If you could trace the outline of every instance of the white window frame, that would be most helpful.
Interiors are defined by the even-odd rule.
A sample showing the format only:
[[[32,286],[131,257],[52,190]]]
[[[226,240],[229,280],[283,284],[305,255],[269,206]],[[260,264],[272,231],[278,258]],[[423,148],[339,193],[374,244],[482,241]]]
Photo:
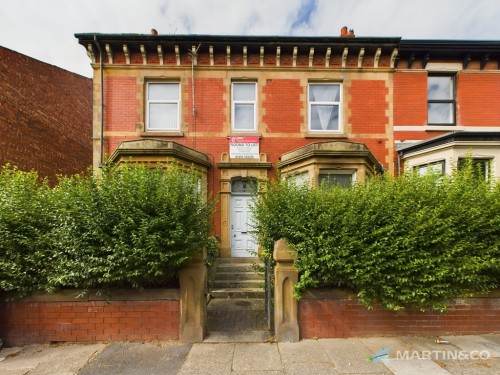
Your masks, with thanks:
[[[428,163],[422,164],[417,165],[413,167],[417,172],[419,176],[425,176],[426,174],[433,173],[439,173],[443,177],[445,173],[446,163],[444,159],[443,160],[439,160]]]
[[[151,81],[146,83],[146,131],[151,132],[159,132],[180,131],[180,121],[181,99],[181,86],[180,82],[172,81]],[[177,104],[177,124],[176,128],[150,128],[150,103],[171,104]],[[149,100],[149,94],[150,90],[149,87],[154,84],[177,85],[178,89],[178,100],[169,99],[171,100]]]
[[[342,104],[343,88],[341,82],[330,82],[326,83],[320,82],[309,82],[308,85],[307,99],[308,101],[308,132],[327,134],[334,133],[342,133],[343,129],[342,122]],[[324,130],[312,129],[311,122],[312,109],[311,109],[313,105],[329,105],[338,107],[338,129],[334,130]],[[310,101],[310,89],[312,85],[316,86],[320,85],[335,86],[339,86],[339,101]]]
[[[232,132],[238,132],[242,133],[249,132],[257,132],[257,82],[246,82],[236,81],[231,83],[231,126]],[[235,107],[239,104],[246,104],[244,105],[253,104],[253,113],[254,121],[252,129],[236,129],[235,124],[236,126],[235,119]],[[234,86],[237,85],[254,85],[254,100],[235,100],[234,97],[234,91],[235,93]]]

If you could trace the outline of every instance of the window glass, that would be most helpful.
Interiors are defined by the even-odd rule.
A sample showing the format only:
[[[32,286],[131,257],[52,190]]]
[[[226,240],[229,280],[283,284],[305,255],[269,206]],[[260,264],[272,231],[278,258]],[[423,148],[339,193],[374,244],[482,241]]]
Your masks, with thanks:
[[[252,131],[256,130],[256,83],[232,83],[232,129],[239,131]]]
[[[180,94],[180,83],[148,83],[147,86],[147,130],[156,131],[167,131],[178,130],[180,129],[179,122]]]
[[[353,182],[354,172],[352,171],[330,170],[321,170],[319,176],[319,182],[318,180],[320,186],[329,187],[336,185],[340,185],[342,187],[348,187],[352,186]]]
[[[287,181],[291,181],[292,182],[297,186],[309,186],[309,172],[307,171],[305,172],[297,173],[288,175],[287,177]]]
[[[455,121],[455,108],[454,85],[454,77],[448,76],[428,76],[427,86],[428,108],[428,123],[431,124],[452,125]]]
[[[417,170],[419,175],[422,176],[426,175],[428,173],[437,173],[441,175],[444,175],[445,169],[445,160],[435,162],[421,165],[415,167]]]
[[[453,105],[446,103],[428,103],[428,122],[431,124],[449,124],[453,123]]]
[[[309,103],[309,130],[314,131],[331,131],[336,132],[340,131],[340,106],[341,88],[340,84],[310,84],[308,93]]]
[[[448,77],[430,76],[428,79],[428,99],[434,100],[435,99],[453,99],[453,82],[452,77]]]
[[[254,104],[234,104],[234,130],[254,130]]]
[[[470,161],[472,161],[472,165],[474,169],[474,173],[477,177],[482,179],[487,180],[489,176],[490,166],[490,159],[479,159],[475,158]],[[467,159],[460,158],[457,165],[458,169],[464,168],[464,167],[466,163]]]

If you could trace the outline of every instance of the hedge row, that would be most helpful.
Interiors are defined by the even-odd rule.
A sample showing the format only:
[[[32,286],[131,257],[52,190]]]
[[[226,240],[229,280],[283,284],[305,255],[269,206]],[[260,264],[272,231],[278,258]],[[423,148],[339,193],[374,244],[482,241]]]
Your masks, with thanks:
[[[7,166],[0,170],[0,289],[7,291],[16,291],[23,295],[31,291],[52,291],[62,288],[95,288],[132,287],[136,288],[159,287],[171,284],[181,264],[206,244],[209,234],[209,222],[212,206],[206,203],[198,187],[198,175],[175,168],[166,171],[160,168],[152,169],[144,167],[122,168],[114,171],[104,170],[100,179],[90,176],[77,176],[61,179],[56,187],[50,188],[46,181],[40,183],[36,172],[25,173]]]
[[[346,189],[340,187],[311,189],[283,181],[271,183],[266,194],[256,201],[254,211],[257,235],[267,254],[271,258],[274,241],[284,237],[299,254],[296,263],[300,277],[296,290],[297,297],[307,287],[347,287],[353,289],[368,307],[378,302],[388,309],[399,310],[409,306],[425,310],[443,310],[454,299],[480,292],[487,292],[499,286],[500,276],[500,184],[478,178],[471,162],[466,167],[450,176],[407,174],[401,177],[380,176],[371,178],[365,183]]]

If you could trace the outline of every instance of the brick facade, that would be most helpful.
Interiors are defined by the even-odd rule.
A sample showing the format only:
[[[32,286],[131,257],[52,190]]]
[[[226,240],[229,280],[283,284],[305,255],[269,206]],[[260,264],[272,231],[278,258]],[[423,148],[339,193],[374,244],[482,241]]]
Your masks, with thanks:
[[[56,342],[82,342],[132,340],[175,340],[179,338],[179,323],[180,319],[178,290],[170,292],[158,291],[144,291],[143,296],[139,293],[130,291],[122,294],[121,298],[111,298],[107,300],[102,300],[89,298],[83,299],[76,299],[72,292],[72,297],[62,294],[48,295],[0,303],[0,335],[3,339],[6,346],[15,346],[39,343]],[[165,299],[164,294],[169,294],[171,299]]]
[[[299,311],[298,316],[301,338],[328,338],[384,336],[427,335],[431,336],[448,335],[466,335],[496,333],[500,333],[500,293],[496,292],[488,297],[477,297],[457,301],[449,307],[445,313],[431,312],[422,312],[418,310],[404,310],[397,312],[384,309],[378,304],[369,310],[356,298],[355,294],[344,291],[334,290],[319,290],[307,292],[299,302]]]
[[[8,163],[15,165],[22,170],[37,170],[42,177],[49,177],[53,183],[57,174],[69,175],[86,171],[92,164],[92,80],[42,62],[0,46],[0,165]]]

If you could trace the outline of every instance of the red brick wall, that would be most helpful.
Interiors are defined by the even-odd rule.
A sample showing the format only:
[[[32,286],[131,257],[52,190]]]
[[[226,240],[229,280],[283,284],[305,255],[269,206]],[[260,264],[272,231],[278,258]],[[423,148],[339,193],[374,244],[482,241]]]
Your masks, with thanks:
[[[7,163],[15,164],[22,170],[37,170],[41,176],[47,176],[54,182],[56,174],[69,175],[85,171],[92,165],[92,80],[42,62],[0,46],[0,165]]]
[[[138,109],[141,104],[137,98],[140,87],[136,83],[136,78],[124,77],[110,77],[106,79],[104,86],[105,110],[105,131],[120,131],[135,132],[136,128],[136,124],[139,120],[138,115]]]
[[[427,125],[427,72],[396,72],[394,75],[394,126]]]
[[[388,91],[384,81],[378,80],[354,80],[349,89],[351,100],[348,107],[351,111],[351,115],[348,122],[352,125],[352,133],[359,134],[371,134],[375,133],[382,134],[386,134],[386,126],[388,123],[388,118],[386,115],[386,110],[388,106],[386,98]]]
[[[166,340],[179,339],[179,300],[153,300],[105,301],[72,301],[24,301],[6,302],[0,305],[3,314],[0,324],[0,335],[3,339],[6,346],[16,346],[36,343],[59,342],[83,342],[125,340]]]
[[[457,125],[474,126],[500,126],[500,106],[498,103],[500,96],[500,76],[497,74],[488,74],[483,72],[478,74],[469,74],[467,73],[459,74],[457,78]]]
[[[456,335],[500,333],[500,293],[493,294],[489,297],[459,300],[444,313],[422,312],[418,310],[389,311],[376,304],[372,310],[368,310],[353,294],[330,291],[324,291],[314,298],[314,292],[307,294],[299,303],[299,322],[301,338],[321,338],[362,337],[379,335],[386,336],[413,335]]]
[[[300,126],[303,121],[300,110],[304,108],[306,103],[301,100],[300,95],[305,93],[305,89],[301,87],[299,79],[268,79],[262,93],[266,96],[263,101],[263,106],[265,109],[265,113],[263,116],[263,121],[267,126],[267,131],[271,133],[300,133]]]

